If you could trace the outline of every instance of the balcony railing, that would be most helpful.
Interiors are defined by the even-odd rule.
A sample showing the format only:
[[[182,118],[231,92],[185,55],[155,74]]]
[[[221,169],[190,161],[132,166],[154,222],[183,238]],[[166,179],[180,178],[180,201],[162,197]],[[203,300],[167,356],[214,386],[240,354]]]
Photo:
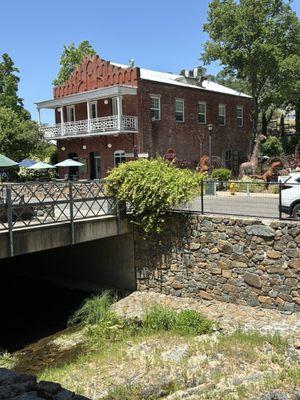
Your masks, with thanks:
[[[87,120],[83,120],[68,122],[61,124],[56,124],[52,126],[41,126],[41,129],[47,139],[54,139],[73,136],[83,136],[92,134],[103,133],[115,132],[130,131],[137,131],[138,127],[138,122],[137,117],[133,116],[121,116],[120,122],[118,115],[103,117]]]

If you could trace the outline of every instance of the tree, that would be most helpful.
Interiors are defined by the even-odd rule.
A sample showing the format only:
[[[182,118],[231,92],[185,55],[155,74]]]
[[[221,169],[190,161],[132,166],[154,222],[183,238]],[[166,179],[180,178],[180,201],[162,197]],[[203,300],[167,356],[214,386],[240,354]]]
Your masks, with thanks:
[[[57,86],[62,84],[69,78],[76,68],[82,61],[86,56],[92,56],[96,54],[95,50],[94,50],[88,40],[83,41],[76,47],[74,43],[73,43],[68,46],[65,45],[60,60],[60,69],[56,78],[53,82],[54,85]]]
[[[206,42],[202,56],[203,61],[207,64],[219,60],[224,67],[226,73],[238,79],[246,80],[250,87],[253,100],[252,126],[253,144],[257,134],[259,113],[264,112],[271,100],[265,101],[269,94],[269,88],[276,84],[280,75],[281,66],[287,58],[298,51],[299,20],[290,7],[290,1],[280,0],[212,0],[209,7],[208,20],[203,29],[208,33],[210,40]]]
[[[42,141],[42,135],[36,122],[22,118],[16,112],[11,109],[3,107],[0,107],[0,152],[13,159],[18,161],[31,155],[35,155]]]
[[[43,140],[42,135],[36,122],[31,121],[29,112],[24,108],[23,101],[18,95],[18,88],[20,79],[18,75],[19,71],[15,66],[13,61],[7,53],[3,53],[0,65],[0,153],[17,160],[17,161],[29,156],[43,159],[54,155],[53,147]]]
[[[18,87],[20,79],[16,74],[19,73],[19,69],[15,67],[14,63],[10,56],[6,52],[2,56],[2,62],[0,62],[0,107],[6,107],[16,112],[21,118],[28,119],[30,118],[30,113],[24,109],[23,103],[23,99],[18,96]]]

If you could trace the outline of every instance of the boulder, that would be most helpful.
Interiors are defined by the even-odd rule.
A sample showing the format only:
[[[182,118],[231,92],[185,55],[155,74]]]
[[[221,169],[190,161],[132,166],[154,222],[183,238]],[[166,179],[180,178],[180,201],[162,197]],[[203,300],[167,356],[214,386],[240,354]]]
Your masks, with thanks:
[[[262,283],[260,278],[259,275],[253,273],[247,272],[246,272],[244,276],[244,280],[248,285],[259,289],[262,287]]]
[[[257,236],[261,237],[270,238],[275,236],[275,230],[272,228],[268,226],[264,225],[250,225],[245,228],[248,235]]]

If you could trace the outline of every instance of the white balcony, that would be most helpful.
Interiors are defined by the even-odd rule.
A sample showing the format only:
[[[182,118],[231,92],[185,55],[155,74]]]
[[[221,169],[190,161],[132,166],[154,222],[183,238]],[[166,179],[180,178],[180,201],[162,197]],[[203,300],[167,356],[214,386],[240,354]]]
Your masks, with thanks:
[[[50,126],[39,126],[44,135],[45,139],[52,140],[63,138],[80,137],[115,134],[124,133],[137,132],[138,128],[138,120],[136,116],[127,116],[123,115],[119,117],[117,114],[112,116],[102,117],[91,119],[68,122],[57,124]]]

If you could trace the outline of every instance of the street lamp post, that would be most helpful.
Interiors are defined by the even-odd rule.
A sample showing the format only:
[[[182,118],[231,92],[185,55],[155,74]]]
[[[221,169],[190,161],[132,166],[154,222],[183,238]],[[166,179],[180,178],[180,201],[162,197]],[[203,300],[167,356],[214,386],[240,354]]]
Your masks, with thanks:
[[[211,174],[212,170],[212,136],[213,126],[212,124],[208,124],[209,140],[209,175]]]

